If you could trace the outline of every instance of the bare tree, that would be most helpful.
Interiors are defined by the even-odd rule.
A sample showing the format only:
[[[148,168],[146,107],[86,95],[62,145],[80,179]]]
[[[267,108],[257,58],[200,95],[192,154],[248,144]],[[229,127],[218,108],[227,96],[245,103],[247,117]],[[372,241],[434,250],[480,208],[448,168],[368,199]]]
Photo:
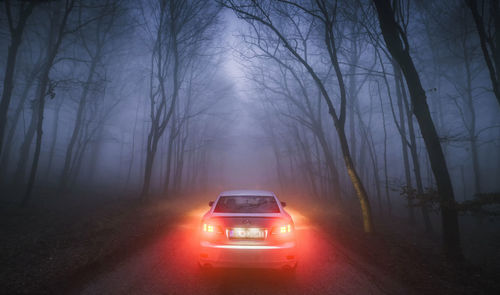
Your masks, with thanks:
[[[63,8],[57,8],[55,15],[51,21],[51,27],[47,42],[47,54],[45,59],[43,68],[40,73],[38,91],[36,95],[36,109],[32,110],[36,113],[36,141],[34,155],[30,173],[24,196],[22,202],[25,206],[30,199],[38,167],[43,133],[43,120],[46,97],[53,93],[49,76],[55,60],[58,53],[64,37],[68,34],[67,27],[69,16],[73,9],[75,4],[75,0],[66,0]]]
[[[112,114],[121,101],[119,99],[112,97],[108,97],[105,90],[98,90],[99,94],[94,95],[100,99],[94,99],[88,106],[88,110],[82,125],[82,130],[78,138],[74,155],[68,174],[70,178],[68,180],[70,186],[74,186],[80,174],[84,156],[88,153],[89,147],[93,142],[98,142],[103,140],[102,136],[105,123],[110,120]]]
[[[342,192],[340,183],[338,170],[335,157],[333,153],[323,125],[321,94],[309,90],[310,79],[307,73],[302,73],[300,69],[296,69],[290,64],[286,60],[282,60],[273,54],[273,49],[265,47],[263,39],[256,30],[257,40],[251,40],[247,38],[246,42],[251,46],[250,51],[253,48],[258,48],[258,52],[254,51],[252,55],[258,57],[274,61],[277,67],[276,72],[270,72],[271,65],[267,63],[260,66],[254,66],[255,70],[250,79],[259,85],[259,89],[265,92],[269,92],[271,97],[266,97],[269,107],[273,108],[276,112],[307,128],[315,137],[323,153],[324,160],[328,169],[333,193],[332,195],[333,199],[340,202],[342,198]],[[307,49],[308,35],[298,37]],[[276,102],[276,97],[283,97],[287,102],[281,106]],[[297,141],[300,138],[295,135]]]
[[[116,1],[108,0],[97,7],[99,11],[89,11],[97,16],[89,16],[94,19],[91,24],[86,24],[86,28],[78,31],[79,40],[81,40],[83,50],[88,58],[88,69],[87,76],[83,84],[82,91],[79,99],[75,122],[68,145],[66,149],[64,163],[60,178],[60,183],[59,192],[62,193],[67,189],[68,182],[72,177],[70,172],[74,161],[74,151],[75,145],[79,139],[80,134],[85,127],[83,122],[85,118],[85,112],[89,97],[89,93],[94,85],[100,82],[95,80],[98,75],[98,69],[103,59],[111,52],[106,52],[106,48],[117,33],[112,31],[116,26],[120,11],[119,3]],[[83,7],[79,7],[79,14],[86,14],[89,9]],[[86,17],[80,22],[87,22]]]
[[[51,140],[47,166],[45,176],[49,179],[53,163],[54,157],[57,141],[60,122],[59,121],[60,113],[64,100],[60,98],[57,102],[55,107],[53,111],[54,112],[54,116],[52,124],[52,138]]]
[[[33,87],[36,83],[36,79],[38,74],[41,69],[41,64],[42,54],[40,54],[37,60],[32,65],[27,68],[25,75],[25,84],[21,93],[17,106],[15,107],[13,116],[9,123],[8,131],[4,139],[4,148],[2,151],[0,163],[0,176],[5,176],[0,178],[4,180],[6,179],[6,173],[10,162],[13,162],[10,155],[14,147],[14,139],[16,131],[21,115],[24,111],[26,106],[26,102],[30,95]]]
[[[408,100],[407,93],[403,77],[399,65],[393,61],[393,67],[396,84],[396,94],[398,97],[398,101],[401,100],[407,121],[408,129],[408,140],[405,136],[405,141],[409,147],[412,160],[417,192],[417,194],[422,195],[424,194],[424,187],[422,177],[422,171],[419,157],[418,155],[416,133],[410,103]],[[433,231],[428,212],[427,204],[422,204],[421,209],[422,216],[426,232],[431,232]]]
[[[7,62],[4,77],[2,95],[0,105],[0,156],[2,153],[4,134],[7,123],[7,115],[11,99],[14,86],[14,71],[16,67],[16,61],[20,45],[23,39],[23,34],[25,30],[26,24],[29,17],[32,13],[37,1],[23,1],[17,4],[20,6],[17,9],[17,24],[13,14],[13,9],[11,1],[7,0],[5,2],[5,8],[11,40],[8,49]]]
[[[369,233],[373,231],[373,225],[371,209],[368,195],[361,179],[353,162],[345,130],[347,93],[342,71],[338,59],[335,31],[335,27],[337,14],[337,2],[331,3],[319,0],[314,2],[313,7],[309,8],[300,5],[293,2],[285,1],[280,1],[276,4],[272,2],[250,1],[224,1],[223,4],[232,10],[241,18],[251,23],[257,23],[268,29],[275,35],[278,40],[278,44],[286,49],[293,57],[298,62],[304,67],[311,76],[319,89],[327,106],[330,115],[335,127],[342,152],[343,159],[350,179],[355,188],[356,194],[359,200],[363,219],[363,225],[365,232]],[[323,42],[332,66],[335,73],[340,93],[340,112],[335,107],[333,101],[324,83],[307,59],[307,55],[302,55],[303,51],[299,52],[296,44],[287,37],[286,32],[278,27],[274,16],[281,16],[285,19],[293,20],[292,9],[296,9],[313,18],[321,23],[324,36]]]
[[[189,63],[206,40],[210,39],[208,34],[215,24],[219,10],[214,7],[212,3],[199,0],[188,1],[170,0],[159,0],[153,4],[151,8],[156,17],[156,22],[150,30],[154,34],[151,61],[149,94],[151,126],[148,135],[146,147],[146,155],[143,186],[141,192],[141,197],[146,197],[150,191],[151,176],[155,157],[158,147],[158,143],[171,119],[174,112],[183,80],[184,75]]]
[[[390,196],[389,183],[388,167],[387,158],[387,142],[388,138],[386,121],[383,101],[379,83],[378,85],[377,83],[377,87],[380,104],[380,107],[382,115],[382,120],[384,135],[383,145],[384,145],[383,153],[384,163],[384,179],[385,177],[384,183],[385,193],[387,204],[389,216],[392,217],[392,204]]]
[[[500,5],[498,0],[464,0],[470,9],[476,26],[484,59],[488,69],[492,87],[498,103],[500,104]],[[489,16],[484,14],[490,12]],[[477,6],[479,2],[481,6]]]
[[[472,168],[474,194],[479,194],[482,192],[480,163],[479,158],[479,134],[477,109],[480,104],[477,101],[479,91],[476,89],[475,82],[480,78],[485,66],[480,61],[480,44],[478,44],[469,28],[473,24],[467,8],[461,5],[448,10],[452,18],[457,19],[460,24],[451,26],[446,31],[447,33],[457,37],[449,41],[446,51],[449,55],[448,59],[456,61],[456,65],[450,65],[454,71],[443,71],[439,74],[452,85],[456,92],[448,95],[456,107],[466,132],[466,136],[452,136],[448,141],[466,141],[470,152]]]
[[[394,9],[388,0],[373,0],[377,11],[380,27],[388,50],[400,66],[406,79],[411,99],[413,113],[417,119],[426,148],[439,193],[444,245],[445,251],[448,257],[455,259],[461,259],[462,255],[460,244],[460,238],[457,213],[453,189],[447,166],[438,135],[433,122],[426,100],[426,93],[422,86],[420,78],[412,59],[406,33],[397,22],[394,15]]]

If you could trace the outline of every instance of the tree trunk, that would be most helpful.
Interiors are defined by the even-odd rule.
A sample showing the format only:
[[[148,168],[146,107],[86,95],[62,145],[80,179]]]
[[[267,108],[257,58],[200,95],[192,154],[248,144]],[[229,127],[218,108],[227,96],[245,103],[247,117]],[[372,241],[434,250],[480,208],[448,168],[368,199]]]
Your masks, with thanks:
[[[342,198],[342,193],[339,180],[339,174],[331,150],[324,133],[322,129],[318,130],[316,129],[314,133],[316,136],[322,149],[326,164],[329,170],[329,173],[332,180],[331,184],[333,192],[334,198],[337,202],[341,202]]]
[[[244,17],[260,23],[273,31],[282,44],[299,63],[303,65],[314,81],[326,103],[328,111],[338,135],[343,157],[347,170],[349,176],[354,187],[359,200],[362,214],[364,230],[367,234],[373,232],[373,223],[369,199],[361,179],[354,165],[345,132],[346,100],[346,91],[342,73],[338,60],[334,35],[333,20],[336,17],[331,15],[327,8],[324,2],[318,7],[324,18],[320,18],[324,25],[324,41],[329,55],[330,61],[334,69],[340,92],[340,112],[338,115],[331,98],[322,80],[307,61],[307,56],[303,57],[298,52],[295,45],[292,45],[289,41],[278,28],[274,26],[273,22],[268,18],[253,14],[252,12],[247,11],[248,7],[244,5],[240,6],[233,3],[228,3],[228,7]],[[260,6],[259,1],[253,1],[251,6],[266,15],[264,8]]]
[[[140,99],[137,104],[135,116],[134,125],[132,132],[132,143],[130,160],[129,165],[127,170],[126,185],[130,187],[130,178],[134,160],[135,150],[135,144],[136,130],[137,126],[139,109],[140,103]]]
[[[45,177],[49,180],[49,178],[52,166],[55,149],[57,141],[58,128],[59,124],[59,119],[60,111],[62,104],[62,99],[56,106],[55,111],[54,109],[55,114],[53,119],[52,132],[52,138],[49,152],[47,168],[46,169]]]
[[[322,159],[319,145],[318,141],[315,137],[313,141],[314,145],[314,150],[316,157],[316,168],[318,176],[317,176],[319,184],[320,192],[320,197],[323,198],[333,195],[329,192],[331,191],[330,186],[331,188],[330,181],[325,181],[325,180],[330,178],[329,171],[327,168],[326,171],[325,171]]]
[[[410,167],[410,164],[408,154],[406,134],[405,112],[403,109],[403,100],[400,81],[400,71],[395,61],[393,59],[392,63],[395,76],[394,80],[396,89],[397,103],[399,114],[400,135],[404,166],[406,184],[407,188],[411,188],[412,186]],[[408,198],[407,201],[409,219],[411,224],[416,224],[415,216],[412,199]]]
[[[0,170],[0,178],[1,180],[5,179],[6,174],[10,159],[10,154],[12,150],[13,145],[13,141],[17,126],[20,116],[23,111],[25,107],[25,103],[31,88],[34,83],[36,74],[34,73],[37,71],[33,71],[28,79],[27,83],[21,95],[19,103],[15,109],[13,118],[10,123],[10,127],[6,136],[4,143],[5,146],[1,155]]]
[[[47,58],[41,75],[39,91],[37,99],[38,103],[37,108],[38,115],[37,116],[38,121],[37,124],[37,132],[35,150],[30,174],[26,188],[26,191],[22,201],[22,206],[25,206],[31,198],[31,194],[36,177],[36,176],[41,148],[43,131],[43,125],[45,101],[50,82],[49,75],[60,47],[63,38],[65,34],[65,30],[69,14],[74,6],[74,1],[68,0],[66,4],[61,23],[56,27],[51,27],[54,29],[49,35]]]
[[[187,139],[187,135],[183,135],[185,136],[179,141],[177,149],[176,166],[174,179],[175,189],[174,191],[177,193],[183,190],[183,181],[184,161],[185,147]]]
[[[82,127],[82,122],[84,118],[84,114],[88,92],[94,76],[97,64],[99,60],[99,52],[92,58],[91,65],[85,82],[83,91],[80,98],[75,122],[70,141],[66,150],[64,164],[63,169],[61,173],[61,179],[59,189],[60,194],[66,191],[69,179],[71,179],[70,170],[73,156],[73,151],[75,144],[77,140]]]
[[[467,49],[466,44],[464,39],[463,49],[464,53],[464,63],[465,75],[466,81],[464,102],[468,109],[470,116],[467,129],[469,137],[471,153],[473,173],[474,179],[474,194],[481,194],[481,182],[478,151],[477,147],[476,126],[476,115],[473,96],[472,89],[472,75],[470,66],[470,55]],[[464,116],[464,123],[467,124],[466,119]]]
[[[356,63],[352,62],[349,68],[349,91],[350,97],[347,107],[349,114],[348,114],[350,146],[352,152],[353,158],[353,162],[357,165],[356,154],[357,149],[356,142],[357,137],[355,128],[356,126],[354,118],[355,116],[355,110],[357,103],[358,99],[357,99],[355,82],[356,68],[357,62],[360,58],[355,59]]]
[[[77,185],[77,181],[79,177],[80,176],[83,159],[88,148],[89,143],[92,137],[92,135],[87,134],[83,139],[83,143],[81,140],[78,147],[75,153],[71,170],[71,177],[69,180],[69,184],[71,187],[75,187]]]
[[[417,195],[422,195],[424,192],[424,188],[422,178],[422,174],[418,155],[416,138],[412,115],[408,101],[405,87],[401,71],[398,65],[396,65],[395,72],[395,76],[399,81],[399,89],[401,90],[402,98],[406,111],[406,115],[408,126],[409,136],[410,142],[409,146],[412,159],[417,190]],[[422,218],[423,218],[425,231],[429,233],[433,232],[432,224],[431,224],[427,206],[426,204],[422,204],[421,208]]]
[[[281,191],[284,191],[284,180],[282,170],[282,165],[281,154],[279,150],[279,148],[276,142],[276,136],[271,127],[271,137],[270,139],[273,152],[275,160],[276,174],[278,179],[279,185]]]
[[[29,126],[19,151],[19,156],[16,169],[14,175],[14,184],[18,185],[22,184],[24,181],[26,170],[27,163],[29,159],[30,151],[34,136],[35,135],[38,118],[37,119],[38,114],[37,109],[37,100],[32,100],[31,105],[32,111]],[[40,91],[38,88],[37,93]]]
[[[341,148],[343,153],[343,157],[347,170],[349,176],[356,192],[360,203],[363,220],[363,224],[365,232],[369,233],[373,232],[373,228],[371,210],[369,201],[368,196],[362,183],[361,179],[358,175],[348,149],[347,139],[344,132],[339,132],[339,139]]]
[[[386,198],[388,209],[389,216],[392,217],[392,206],[390,197],[389,182],[388,170],[387,159],[387,132],[385,114],[384,109],[381,92],[379,86],[378,88],[378,92],[380,103],[381,110],[382,114],[382,119],[384,135],[384,149],[383,153],[384,163],[384,175],[385,179],[384,184]]]
[[[30,1],[25,8],[23,3],[20,4],[18,20],[17,26],[13,27],[9,27],[11,40],[8,50],[7,57],[7,62],[5,70],[2,94],[0,105],[0,154],[1,156],[4,140],[4,133],[6,128],[8,111],[14,86],[14,73],[18,51],[21,44],[22,38],[27,20],[31,14],[36,3],[36,1]],[[5,2],[5,7],[10,25],[13,25],[13,20],[11,14],[10,0]]]
[[[163,193],[166,198],[169,196],[169,193],[171,189],[170,186],[171,178],[172,156],[173,146],[175,139],[174,135],[172,134],[173,130],[172,129],[168,140],[167,151],[166,170],[164,179],[164,186]]]
[[[449,258],[456,259],[462,259],[463,255],[460,245],[460,237],[457,212],[455,205],[455,199],[452,185],[444,155],[440,143],[426,100],[426,93],[422,86],[419,76],[409,52],[408,43],[405,35],[395,20],[393,11],[388,0],[373,0],[378,14],[379,22],[384,39],[388,49],[391,54],[399,64],[405,76],[412,102],[413,112],[416,117],[419,124],[421,133],[424,140],[432,169],[436,182],[441,204],[440,203],[444,248],[446,253]],[[406,45],[403,46],[402,39]]]
[[[298,147],[301,152],[303,159],[303,165],[305,169],[301,169],[302,171],[306,171],[304,178],[309,180],[309,184],[314,197],[319,198],[318,190],[317,187],[314,176],[314,172],[312,164],[311,155],[310,149],[306,142],[302,138],[298,129],[298,128],[294,127],[295,135],[296,142]]]
[[[37,112],[36,119],[37,119],[36,130],[36,138],[35,149],[31,169],[26,187],[26,191],[22,200],[21,205],[24,206],[29,202],[36,177],[36,173],[38,168],[40,152],[41,152],[41,145],[43,133],[43,120],[45,104],[46,92],[47,87],[49,83],[49,74],[51,66],[47,66],[47,69],[45,69],[40,81],[40,92],[38,93],[37,108],[34,112]],[[52,66],[53,59],[49,61]],[[55,59],[55,53],[54,56]]]
[[[367,144],[361,146],[366,146],[366,150],[368,150],[368,154],[372,163],[372,167],[375,187],[376,193],[379,209],[379,214],[383,214],[383,209],[381,195],[379,170],[378,165],[378,160],[376,155],[376,151],[373,142],[373,138],[369,134],[370,129],[365,124],[362,119],[359,108],[356,112],[358,119],[362,135],[363,135],[363,141]],[[372,100],[370,100],[370,116],[368,126],[371,126],[372,114]],[[368,177],[365,179],[368,180]]]
[[[85,163],[87,163],[87,168],[85,177],[89,183],[93,183],[93,180],[100,176],[96,173],[97,171],[97,165],[99,162],[100,153],[102,148],[102,141],[99,140],[92,144],[89,160]],[[102,138],[103,132],[104,132],[104,128],[98,128],[97,133],[97,138]],[[126,183],[129,184],[129,182]]]
[[[181,139],[179,135],[178,140],[174,141],[174,151],[173,155],[174,155],[173,159],[172,180],[172,186],[171,186],[173,195],[174,194],[176,194],[178,190],[178,184],[179,186],[178,180],[178,176],[180,160],[180,156],[179,155],[181,147],[180,148],[181,143]]]
[[[494,25],[494,37],[490,39],[487,34],[483,17],[480,14],[477,5],[477,0],[464,0],[470,9],[477,29],[481,48],[483,55],[489,74],[494,94],[500,106],[500,48],[500,6],[498,0],[494,0],[490,1],[491,5],[489,8],[493,20],[491,21]]]
[[[153,165],[158,143],[159,137],[155,135],[155,129],[151,129],[150,133],[148,137],[147,151],[145,163],[145,169],[143,185],[141,192],[141,196],[144,198],[149,195],[151,178],[152,171]]]
[[[164,79],[162,71],[166,71],[162,67],[163,66],[161,59],[163,52],[160,51],[162,43],[161,41],[162,35],[162,28],[158,28],[158,36],[156,41],[158,46],[158,52],[159,60],[157,64],[159,71],[157,74],[160,90],[160,94],[162,98],[160,105],[155,114],[154,107],[154,98],[151,98],[152,117],[152,123],[151,130],[148,137],[146,162],[143,187],[141,193],[141,197],[145,198],[149,193],[150,183],[153,164],[158,142],[173,115],[178,97],[181,84],[180,75],[180,60],[177,36],[179,28],[177,22],[177,18],[171,14],[169,26],[170,28],[171,48],[173,56],[172,88],[173,88],[170,104],[161,121],[160,117],[163,113],[163,106],[167,104],[165,90]],[[165,11],[165,7],[166,3],[161,3],[161,18],[163,19]],[[169,14],[175,13],[174,4],[171,0]],[[154,57],[155,52],[153,52],[152,61]],[[163,20],[159,23],[164,25]],[[152,74],[151,79],[154,79]]]

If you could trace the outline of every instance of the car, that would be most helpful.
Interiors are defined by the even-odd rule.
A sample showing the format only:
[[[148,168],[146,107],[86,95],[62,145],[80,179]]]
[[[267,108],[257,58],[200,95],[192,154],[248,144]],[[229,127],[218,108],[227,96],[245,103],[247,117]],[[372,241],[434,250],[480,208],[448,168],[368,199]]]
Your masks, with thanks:
[[[210,210],[204,214],[200,226],[200,241],[199,264],[203,269],[215,268],[262,268],[281,269],[293,272],[297,264],[295,226],[291,216],[284,209],[286,202],[280,202],[274,193],[269,191],[244,190],[222,192],[215,201],[209,202]]]

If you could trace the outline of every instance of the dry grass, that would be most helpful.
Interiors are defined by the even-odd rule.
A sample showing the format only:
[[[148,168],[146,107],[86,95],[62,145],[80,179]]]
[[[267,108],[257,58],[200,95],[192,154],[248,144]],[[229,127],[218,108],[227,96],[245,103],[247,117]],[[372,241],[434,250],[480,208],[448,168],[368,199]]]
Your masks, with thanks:
[[[116,255],[124,255],[152,237],[166,226],[176,213],[171,202],[155,200],[144,202],[133,200],[115,200],[115,201],[79,203],[69,201],[51,208],[34,207],[25,209],[13,208],[0,208],[0,229],[2,240],[0,247],[0,278],[3,292],[13,293],[52,292],[65,287],[73,281],[76,274],[83,275],[86,268],[94,268]]]
[[[447,261],[442,253],[440,239],[438,234],[431,235],[425,234],[422,230],[409,225],[405,220],[393,217],[381,220],[381,217],[375,217],[376,223],[376,233],[372,235],[367,235],[362,232],[362,226],[360,217],[341,214],[339,209],[328,203],[323,203],[314,209],[314,222],[322,226],[344,249],[350,255],[358,256],[361,260],[371,264],[382,270],[392,277],[416,290],[418,294],[500,294],[500,278],[498,273],[484,265],[470,263],[470,258],[461,263],[451,263]],[[487,249],[488,243],[483,240],[483,249]]]

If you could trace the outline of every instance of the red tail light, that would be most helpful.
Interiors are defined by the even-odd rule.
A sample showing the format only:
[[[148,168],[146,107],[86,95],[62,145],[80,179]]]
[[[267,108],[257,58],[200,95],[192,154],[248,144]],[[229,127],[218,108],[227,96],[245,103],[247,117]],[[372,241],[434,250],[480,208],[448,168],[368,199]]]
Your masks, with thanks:
[[[293,228],[291,224],[285,224],[274,228],[273,233],[276,234],[287,234],[292,232],[293,230]]]
[[[206,232],[214,232],[214,225],[212,225],[204,223],[203,226],[203,231]]]
[[[204,222],[202,225],[202,231],[205,233],[221,233],[223,232],[221,226],[220,226],[209,221],[210,222]]]

